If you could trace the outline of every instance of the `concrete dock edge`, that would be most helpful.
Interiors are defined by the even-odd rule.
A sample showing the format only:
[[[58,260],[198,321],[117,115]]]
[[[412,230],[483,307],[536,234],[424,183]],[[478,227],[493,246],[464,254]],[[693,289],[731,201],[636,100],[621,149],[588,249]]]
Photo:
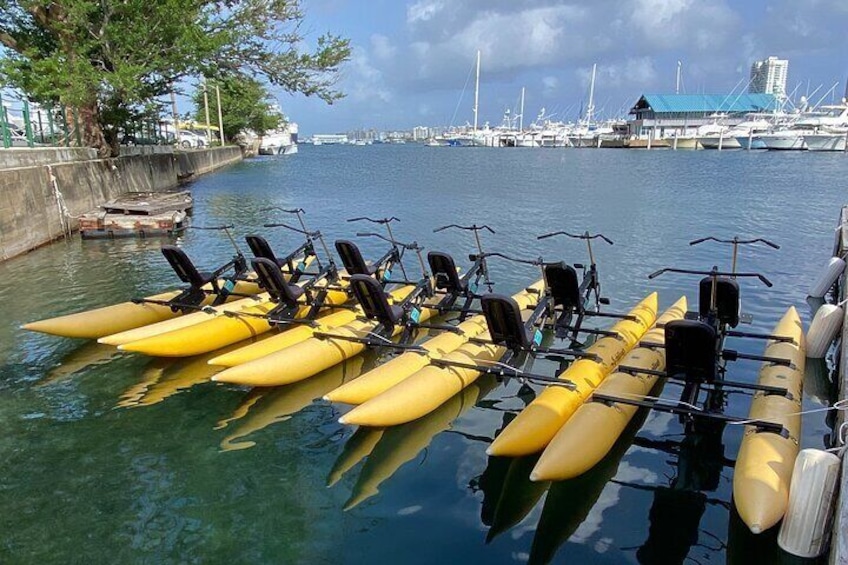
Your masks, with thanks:
[[[848,565],[848,466],[843,455],[843,461],[839,483],[839,490],[831,542],[830,563],[834,565]],[[846,309],[846,315],[843,321],[841,337],[838,354],[838,399],[844,401],[848,396],[848,309]],[[843,206],[840,215],[840,230],[836,242],[835,254],[842,257],[848,252],[848,206]],[[848,294],[848,269],[839,280],[839,301],[844,300]],[[846,411],[839,411],[836,420],[836,427],[837,433],[846,420]]]

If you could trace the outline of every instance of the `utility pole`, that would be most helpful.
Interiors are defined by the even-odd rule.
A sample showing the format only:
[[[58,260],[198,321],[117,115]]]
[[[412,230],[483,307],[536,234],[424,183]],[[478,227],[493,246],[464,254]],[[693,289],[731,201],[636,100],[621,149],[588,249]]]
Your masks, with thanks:
[[[170,96],[172,109],[173,129],[174,140],[176,145],[179,145],[179,120],[177,108],[176,99],[175,93],[173,89],[173,83],[170,92]]]
[[[221,101],[219,85],[216,83],[215,87],[216,91],[217,103],[218,116],[219,132],[219,139],[222,147],[225,143],[223,128],[223,123]]]
[[[211,146],[211,133],[209,125],[210,120],[208,100],[207,83],[206,79],[204,76],[203,88],[206,124],[207,144]]]

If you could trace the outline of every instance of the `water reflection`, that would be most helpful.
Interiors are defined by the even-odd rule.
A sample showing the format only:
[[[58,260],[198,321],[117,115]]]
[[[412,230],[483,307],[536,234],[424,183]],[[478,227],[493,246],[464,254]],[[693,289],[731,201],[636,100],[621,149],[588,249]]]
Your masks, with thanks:
[[[126,391],[121,397],[116,407],[125,408],[154,405],[176,394],[183,392],[200,383],[208,382],[212,376],[223,370],[223,367],[209,365],[208,361],[217,355],[255,342],[257,340],[246,340],[209,354],[186,358],[154,358],[141,374],[141,380]]]
[[[360,375],[364,368],[374,363],[373,355],[366,354],[357,356],[307,379],[287,386],[268,388],[253,388],[230,417],[219,421],[214,429],[223,429],[238,421],[238,426],[219,443],[221,451],[241,450],[253,447],[256,443],[245,438],[276,423],[285,421],[323,395]]]
[[[835,383],[831,378],[830,370],[825,359],[815,359],[807,357],[805,363],[805,370],[803,386],[804,396],[821,406],[830,406],[836,397],[837,389]]]
[[[87,342],[63,357],[58,366],[51,369],[45,374],[43,379],[37,382],[35,386],[48,386],[62,381],[82,371],[91,367],[105,364],[124,354],[113,347],[99,344],[95,342]]]
[[[709,497],[706,493],[718,490],[724,466],[732,467],[733,462],[724,457],[724,445],[722,441],[723,426],[716,426],[713,430],[687,435],[679,442],[672,441],[638,440],[638,445],[676,455],[676,473],[668,486],[640,487],[653,491],[653,501],[649,514],[650,526],[648,538],[637,551],[637,557],[641,563],[683,562],[694,547],[698,547],[700,555],[722,554],[725,549],[722,534],[702,529],[700,524],[708,505],[715,505],[730,511],[730,502]]]
[[[341,452],[335,461],[327,479],[327,487],[332,487],[351,469],[371,453],[383,435],[385,429],[377,428],[359,427],[351,436],[345,444]]]
[[[378,493],[380,485],[390,478],[401,466],[417,457],[420,452],[427,448],[437,434],[448,429],[454,420],[458,418],[497,385],[495,378],[483,378],[461,391],[428,415],[409,423],[387,429],[382,434],[364,464],[348,500],[342,509],[350,510]]]
[[[561,545],[573,536],[590,515],[608,482],[616,476],[623,458],[648,414],[648,410],[639,410],[605,458],[590,471],[570,480],[553,483],[546,498],[530,551],[529,563],[548,563],[553,559]],[[593,521],[599,525],[602,518],[598,515]]]

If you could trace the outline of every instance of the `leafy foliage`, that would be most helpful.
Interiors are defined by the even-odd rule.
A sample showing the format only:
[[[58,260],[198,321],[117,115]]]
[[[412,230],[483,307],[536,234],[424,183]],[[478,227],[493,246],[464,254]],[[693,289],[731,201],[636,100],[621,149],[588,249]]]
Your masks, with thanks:
[[[303,38],[301,31],[304,15],[297,0],[0,0],[0,46],[4,47],[0,61],[0,80],[27,93],[34,101],[71,107],[83,121],[83,137],[86,144],[99,149],[103,155],[116,154],[119,128],[148,111],[157,98],[169,92],[175,82],[190,76],[222,77],[245,76],[260,77],[283,90],[319,97],[329,104],[343,96],[334,88],[339,66],[350,57],[349,41],[329,34],[319,37],[313,52],[302,52]]]
[[[235,75],[223,77],[208,83],[208,98],[210,119],[213,125],[217,124],[218,108],[215,87],[220,91],[221,106],[223,118],[224,134],[227,139],[231,139],[244,130],[251,130],[261,135],[280,126],[284,118],[268,101],[268,91],[258,80],[245,76]],[[206,118],[202,87],[198,88],[193,97],[196,110],[195,119],[200,122],[205,122]]]

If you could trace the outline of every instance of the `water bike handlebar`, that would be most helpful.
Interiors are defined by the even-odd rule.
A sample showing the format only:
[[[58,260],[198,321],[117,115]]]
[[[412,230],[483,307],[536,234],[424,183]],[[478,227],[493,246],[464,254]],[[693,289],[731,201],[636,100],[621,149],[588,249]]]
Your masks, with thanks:
[[[483,258],[492,257],[498,257],[512,262],[531,265],[536,266],[542,266],[546,264],[541,257],[534,259],[524,259],[516,258],[499,252],[483,253],[482,256]]]
[[[393,216],[388,218],[376,219],[368,217],[357,217],[346,220],[349,222],[366,221],[378,224],[388,224],[394,221],[400,222],[399,218]]]
[[[709,271],[668,268],[663,268],[648,275],[648,279],[653,279],[667,272],[673,273],[712,276],[725,276],[737,278],[758,278],[766,287],[772,287],[773,283],[763,275],[759,273],[744,273],[722,272],[715,269]]]
[[[610,245],[614,245],[613,241],[601,233],[591,234],[587,231],[582,234],[574,234],[564,231],[557,231],[537,236],[537,241],[559,235],[564,235],[571,238],[577,239],[588,240],[600,238],[601,239]]]
[[[385,241],[395,246],[400,247],[406,249],[417,251],[423,250],[423,247],[419,246],[417,242],[407,243],[403,243],[393,239],[389,238],[377,233],[369,232],[360,232],[355,234],[358,237],[376,237]]]
[[[304,235],[311,238],[317,238],[322,236],[321,231],[315,231],[303,230],[289,225],[284,223],[269,223],[267,224],[263,224],[263,227],[268,228],[282,227],[290,230]]]
[[[758,243],[762,243],[775,249],[780,249],[779,245],[763,238],[758,238],[743,240],[736,237],[732,239],[722,239],[711,236],[707,237],[701,238],[689,242],[690,247],[708,241],[712,241],[720,243],[739,245],[744,245]]]
[[[450,224],[434,229],[433,232],[436,233],[448,229],[453,228],[462,230],[477,231],[486,230],[493,234],[497,233],[491,228],[487,225],[479,225],[473,224],[470,226],[463,226],[456,224]]]

